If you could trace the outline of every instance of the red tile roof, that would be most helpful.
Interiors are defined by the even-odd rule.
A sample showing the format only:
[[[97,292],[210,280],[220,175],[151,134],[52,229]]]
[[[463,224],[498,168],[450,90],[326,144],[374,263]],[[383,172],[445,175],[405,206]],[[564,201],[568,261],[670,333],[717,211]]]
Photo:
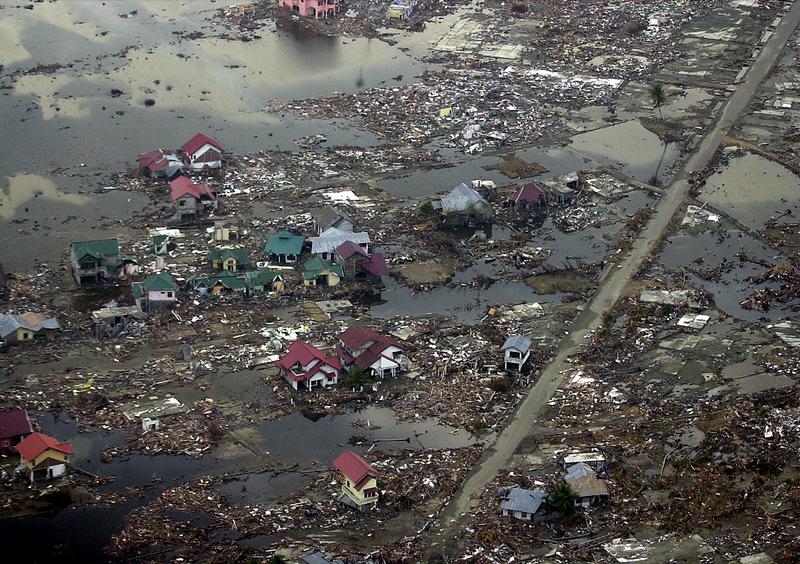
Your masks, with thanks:
[[[287,354],[278,361],[278,365],[285,373],[292,373],[291,368],[298,363],[305,367],[315,359],[336,369],[341,371],[341,364],[338,358],[331,356],[326,356],[317,348],[298,340],[293,342],[289,347]],[[293,378],[298,381],[307,379],[318,371],[318,368],[300,375]]]
[[[147,167],[158,159],[162,156],[163,152],[162,150],[154,150],[139,155],[137,159],[138,163],[140,167]]]
[[[333,461],[333,465],[348,479],[356,485],[356,489],[360,490],[366,482],[365,478],[377,475],[377,471],[366,461],[359,455],[351,451],[345,451]]]
[[[172,202],[185,195],[190,195],[199,200],[205,198],[212,199],[216,199],[215,195],[208,185],[204,184],[196,184],[187,177],[179,176],[170,182]]]
[[[69,443],[61,442],[55,438],[41,433],[35,432],[19,443],[16,448],[23,460],[32,460],[47,450],[50,449],[70,455],[74,454],[73,448]]]
[[[24,435],[29,434],[33,432],[30,421],[26,410],[14,410],[0,413],[0,439],[7,439]]]
[[[515,199],[515,203],[536,203],[547,198],[542,187],[537,183],[531,183],[522,187]]]
[[[192,155],[206,144],[209,144],[221,151],[223,150],[222,145],[214,139],[202,133],[198,133],[183,145],[182,150],[185,155]]]

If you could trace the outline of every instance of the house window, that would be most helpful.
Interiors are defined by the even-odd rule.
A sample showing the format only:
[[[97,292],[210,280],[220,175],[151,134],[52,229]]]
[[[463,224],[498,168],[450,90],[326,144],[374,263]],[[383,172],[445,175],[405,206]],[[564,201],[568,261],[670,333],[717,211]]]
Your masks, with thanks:
[[[10,446],[10,441],[8,440],[4,440],[2,444],[3,447],[7,447]]]
[[[528,517],[528,513],[526,512],[521,512],[521,516],[522,518],[526,518]]]
[[[173,292],[169,291],[167,293],[167,297],[170,298],[174,297],[173,296]]]
[[[23,332],[22,337],[24,339],[28,339],[30,335],[28,332]]]
[[[86,271],[94,269],[96,265],[95,262],[85,262],[80,265],[81,270],[86,270]]]
[[[186,200],[180,200],[179,202],[179,206],[184,207],[186,204]]]
[[[521,357],[521,353],[517,351],[509,351],[509,357],[511,358],[515,358],[517,359]]]
[[[403,356],[403,352],[401,351],[394,351],[392,356],[393,360],[397,360],[401,358]]]

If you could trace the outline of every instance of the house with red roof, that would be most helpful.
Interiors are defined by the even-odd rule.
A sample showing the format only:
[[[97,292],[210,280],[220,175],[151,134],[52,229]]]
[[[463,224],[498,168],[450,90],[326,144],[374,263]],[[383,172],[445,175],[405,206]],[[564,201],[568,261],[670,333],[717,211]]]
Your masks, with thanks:
[[[171,198],[175,208],[175,218],[177,221],[194,220],[215,210],[217,206],[217,200],[216,195],[207,184],[202,183],[198,184],[183,175],[170,181],[171,194]]]
[[[545,190],[543,186],[536,182],[532,182],[523,186],[515,197],[514,204],[516,210],[527,212],[531,211],[540,212],[547,206],[547,198]]]
[[[289,347],[287,354],[278,361],[278,367],[291,386],[296,390],[303,388],[310,390],[314,388],[323,388],[336,385],[341,368],[341,363],[338,357],[325,355],[316,347],[298,340],[293,342]]]
[[[181,157],[175,149],[158,149],[141,154],[137,158],[137,162],[141,173],[147,176],[157,178],[161,178],[165,177],[170,179],[176,176],[182,172],[184,165]]]
[[[345,241],[336,248],[335,260],[341,267],[346,279],[351,280],[362,280],[374,282],[380,282],[381,277],[388,275],[388,270],[383,253],[369,253],[360,245],[352,241]]]
[[[193,169],[198,170],[209,168],[213,169],[221,167],[221,163],[223,149],[222,145],[216,140],[202,133],[198,133],[183,145],[181,149],[185,161],[188,166]]]
[[[0,412],[0,453],[6,454],[12,452],[16,445],[33,432],[33,430],[26,410],[19,409],[19,410]]]
[[[342,489],[342,495],[339,500],[360,510],[364,510],[378,503],[379,497],[376,478],[378,474],[374,467],[359,455],[351,451],[345,451],[334,460],[333,464],[341,473],[343,478]]]
[[[74,451],[70,443],[62,442],[55,438],[38,432],[34,432],[19,443],[16,448],[22,462],[30,473],[31,482],[53,479],[65,474]]]
[[[362,327],[352,326],[339,335],[339,345],[336,350],[342,365],[347,368],[354,366],[366,373],[378,378],[393,377],[403,370],[404,354],[399,342]]]

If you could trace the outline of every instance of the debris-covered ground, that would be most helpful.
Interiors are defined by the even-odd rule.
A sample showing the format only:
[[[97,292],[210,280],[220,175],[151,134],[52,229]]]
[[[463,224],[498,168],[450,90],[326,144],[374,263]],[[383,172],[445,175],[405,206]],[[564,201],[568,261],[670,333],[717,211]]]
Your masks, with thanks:
[[[419,2],[408,19],[389,18],[389,2],[351,1],[335,19],[311,21],[281,13],[272,2],[189,3],[173,9],[142,0],[94,8],[55,0],[0,8],[0,111],[10,144],[0,164],[0,314],[40,313],[57,318],[61,329],[48,337],[0,348],[0,410],[26,408],[35,428],[75,448],[67,476],[31,486],[14,452],[0,456],[0,538],[30,541],[36,558],[222,561],[293,559],[320,549],[330,557],[412,562],[430,560],[430,535],[440,529],[438,517],[491,446],[595,293],[647,225],[672,178],[718,114],[718,108],[790,2]],[[609,317],[591,336],[508,468],[499,472],[440,558],[479,561],[617,561],[635,555],[664,560],[725,562],[764,552],[779,563],[796,560],[797,389],[800,289],[792,99],[796,36],[707,171],[695,171],[692,197]],[[333,287],[307,286],[300,264],[277,266],[284,288],[245,295],[197,291],[196,280],[210,274],[209,249],[234,245],[247,252],[255,268],[267,267],[266,240],[280,230],[315,237],[315,218],[331,205],[370,236],[370,251],[384,253],[389,273],[377,281],[347,281]],[[334,355],[339,333],[352,326],[369,328],[401,345],[407,362],[398,376],[296,392],[275,363],[297,339]],[[178,146],[200,130],[226,145],[221,169],[185,175],[210,186],[219,198],[214,213],[178,226],[167,180],[142,176],[134,160],[147,150]],[[602,452],[606,503],[559,513],[554,496],[531,524],[500,515],[499,486],[557,490],[565,470],[562,458],[574,452]],[[78,288],[69,272],[68,243],[116,236],[130,270],[111,285]],[[150,312],[101,337],[91,312],[133,305],[132,283],[166,271],[177,281],[176,306]],[[361,514],[340,503],[341,475],[330,463],[345,449],[359,453],[376,469],[379,502]],[[439,215],[440,197],[459,184],[476,181],[493,220],[448,228]],[[505,371],[502,347],[513,334],[528,337],[533,347],[522,371]],[[550,200],[543,208],[521,208],[519,189],[533,182]],[[663,82],[666,98],[655,109],[648,88]],[[43,33],[65,47],[59,51],[37,45]],[[156,252],[154,238],[168,236],[165,251]]]

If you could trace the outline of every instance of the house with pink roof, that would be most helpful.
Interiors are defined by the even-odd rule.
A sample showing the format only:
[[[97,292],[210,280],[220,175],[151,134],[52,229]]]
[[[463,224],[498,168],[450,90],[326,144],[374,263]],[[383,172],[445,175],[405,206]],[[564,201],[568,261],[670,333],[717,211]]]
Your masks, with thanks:
[[[543,186],[536,182],[532,182],[523,186],[519,191],[514,201],[515,210],[522,212],[527,212],[531,211],[538,212],[542,211],[547,205],[547,197]]]
[[[338,500],[359,510],[363,510],[375,505],[380,498],[377,486],[377,479],[378,473],[374,467],[356,453],[348,450],[339,455],[333,462],[333,466],[337,468],[342,475],[343,480],[342,487],[342,495]]]
[[[369,253],[360,245],[352,241],[345,241],[336,248],[335,253],[335,262],[340,265],[343,271],[345,278],[349,280],[362,280],[374,282],[380,282],[381,277],[388,275],[388,270],[383,253]]]
[[[202,133],[198,133],[182,146],[181,150],[186,163],[191,169],[200,170],[208,168],[213,169],[220,168],[221,164],[223,148],[221,144],[213,138]]]
[[[278,367],[291,386],[296,390],[303,388],[309,390],[316,388],[323,388],[336,385],[341,368],[341,363],[338,357],[325,355],[316,347],[298,340],[293,342],[289,347],[287,354],[278,360]]]
[[[378,378],[393,377],[403,369],[404,354],[399,342],[363,327],[354,326],[349,328],[339,335],[339,344],[336,350],[342,365],[346,368],[354,366],[366,373]]]
[[[215,210],[217,205],[217,200],[216,195],[207,184],[201,183],[199,184],[184,176],[180,176],[170,181],[171,197],[173,203],[175,207],[175,219],[181,222],[188,219],[195,220],[202,216]]]
[[[322,19],[332,18],[344,8],[344,4],[343,0],[276,0],[279,7],[284,10],[301,16]]]

